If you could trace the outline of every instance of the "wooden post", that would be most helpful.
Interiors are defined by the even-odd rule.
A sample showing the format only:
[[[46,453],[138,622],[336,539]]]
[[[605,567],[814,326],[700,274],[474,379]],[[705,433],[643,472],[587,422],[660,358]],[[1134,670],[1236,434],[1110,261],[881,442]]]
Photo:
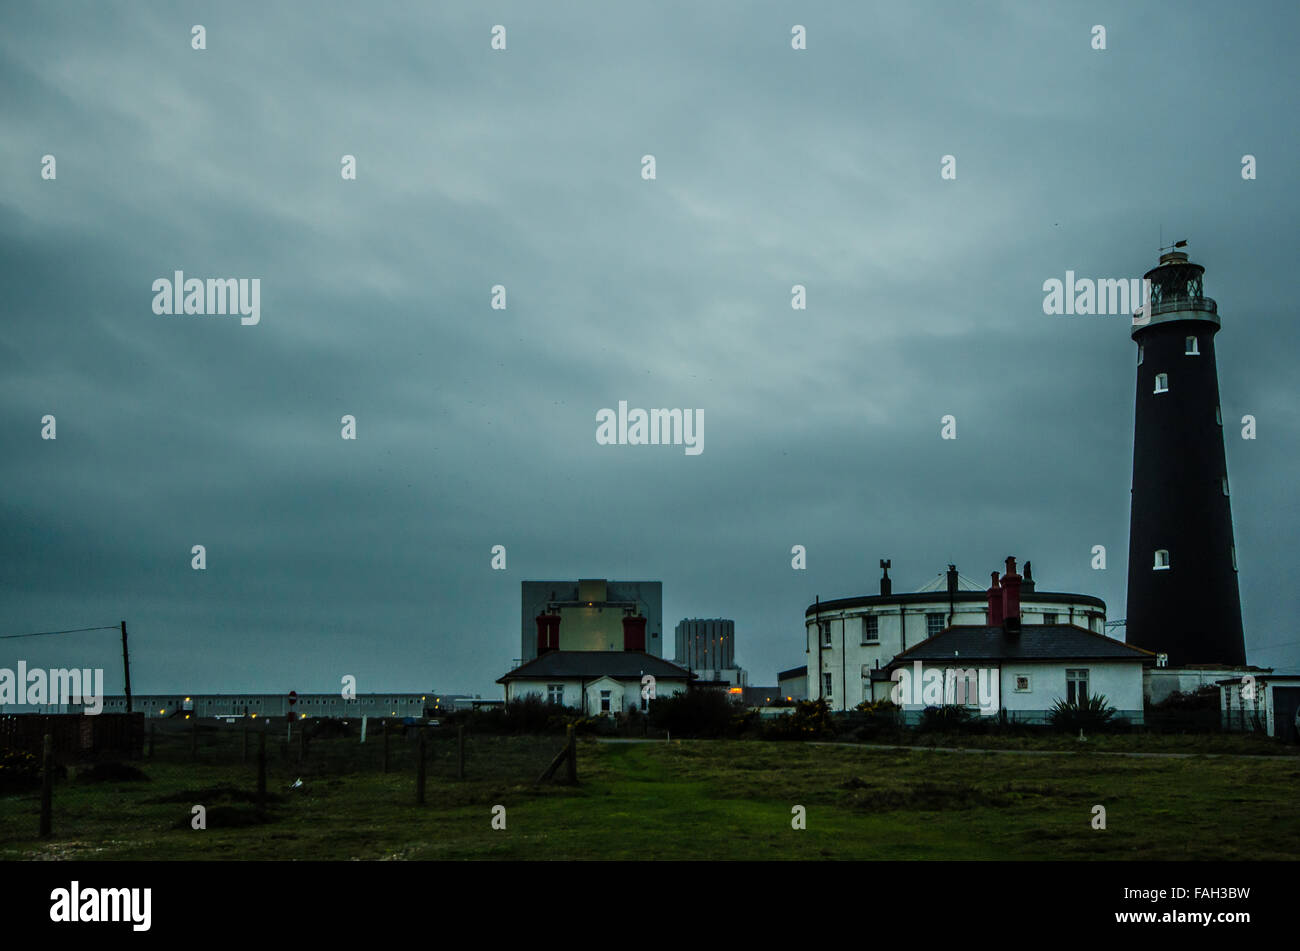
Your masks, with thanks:
[[[258,766],[257,793],[257,805],[259,810],[265,808],[266,790],[266,731],[259,731]]]
[[[125,698],[126,712],[129,713],[133,712],[133,703],[130,676],[127,631],[125,619],[120,623],[121,631],[124,670]]]
[[[388,774],[390,765],[389,748],[389,722],[386,718],[383,722],[382,736],[383,734],[383,772]]]
[[[426,766],[426,743],[425,734],[422,728],[419,738],[418,747],[417,780],[417,803],[421,805],[425,804]]]
[[[49,838],[52,834],[53,751],[51,734],[45,734],[43,741],[42,772],[42,782],[40,806],[40,828],[39,833],[41,838]]]
[[[458,757],[458,762],[457,773],[458,779],[462,780],[465,778],[464,765],[464,724],[458,724],[457,731]]]
[[[567,781],[571,784],[577,784],[578,780],[576,758],[576,733],[573,723],[567,725]]]

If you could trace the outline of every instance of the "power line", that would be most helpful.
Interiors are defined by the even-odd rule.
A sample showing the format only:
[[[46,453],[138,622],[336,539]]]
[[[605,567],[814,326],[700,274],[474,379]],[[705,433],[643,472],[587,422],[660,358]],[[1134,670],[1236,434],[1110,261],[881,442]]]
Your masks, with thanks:
[[[7,639],[75,633],[90,631],[107,630],[118,630],[118,625],[111,626],[91,627],[86,628],[57,631],[39,632],[20,634],[0,635],[0,639]]]

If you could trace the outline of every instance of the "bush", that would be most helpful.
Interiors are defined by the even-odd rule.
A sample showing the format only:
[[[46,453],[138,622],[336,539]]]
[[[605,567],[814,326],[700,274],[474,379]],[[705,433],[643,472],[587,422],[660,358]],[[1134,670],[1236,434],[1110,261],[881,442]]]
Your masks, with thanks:
[[[24,791],[40,785],[40,765],[39,758],[28,752],[11,749],[0,749],[0,794]]]
[[[953,733],[972,732],[976,723],[967,707],[960,705],[945,705],[940,707],[930,706],[924,709],[917,728],[919,732],[949,732]]]
[[[717,737],[728,735],[734,728],[734,721],[745,713],[743,705],[732,701],[727,694],[711,689],[689,689],[682,693],[650,701],[649,708],[650,721],[655,727],[683,737]]]
[[[1098,694],[1088,696],[1080,702],[1068,703],[1058,699],[1049,714],[1049,722],[1055,729],[1067,732],[1082,730],[1100,731],[1106,728],[1116,713],[1116,708],[1108,705],[1106,696]]]
[[[806,700],[797,702],[793,714],[784,714],[766,724],[763,731],[764,739],[815,739],[835,735],[835,728],[827,702],[820,698],[812,701]]]

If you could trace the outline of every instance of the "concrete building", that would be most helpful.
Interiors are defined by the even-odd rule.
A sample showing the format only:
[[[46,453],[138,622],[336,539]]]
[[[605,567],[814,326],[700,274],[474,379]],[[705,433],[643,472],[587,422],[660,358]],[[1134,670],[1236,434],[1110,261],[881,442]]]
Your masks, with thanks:
[[[989,625],[989,594],[952,567],[916,592],[893,594],[888,560],[880,562],[883,570],[879,594],[816,602],[806,609],[807,699],[825,698],[833,710],[850,710],[872,696],[872,673],[888,666],[899,654],[955,625]],[[1025,564],[1025,577],[1015,576],[1019,596],[1018,609],[1022,624],[1074,627],[1104,637],[1106,610],[1103,600],[1089,595],[1037,591],[1029,562]]]
[[[552,650],[573,651],[604,651],[639,650],[656,657],[662,657],[662,582],[632,582],[585,579],[577,581],[523,581],[521,595],[521,661],[526,662],[539,656],[539,643]],[[627,640],[630,631],[633,641]]]
[[[808,667],[802,666],[779,672],[778,677],[778,691],[786,700],[795,702],[807,699],[807,677]]]
[[[1300,740],[1296,715],[1300,708],[1300,674],[1279,674],[1265,672],[1226,679],[1220,682],[1220,706],[1222,721],[1226,729],[1236,732],[1248,732],[1260,729],[1269,736],[1292,742]]]
[[[700,681],[720,682],[735,687],[745,687],[748,681],[746,672],[735,663],[735,625],[733,620],[717,618],[713,619],[682,619],[675,627],[675,663],[695,673]]]

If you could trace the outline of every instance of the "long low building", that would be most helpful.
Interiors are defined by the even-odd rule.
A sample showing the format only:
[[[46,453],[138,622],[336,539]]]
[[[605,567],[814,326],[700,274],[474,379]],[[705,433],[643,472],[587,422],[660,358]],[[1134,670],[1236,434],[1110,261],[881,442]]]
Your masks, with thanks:
[[[356,698],[345,698],[338,694],[299,694],[296,703],[290,706],[288,694],[191,694],[171,693],[162,695],[132,694],[132,710],[153,719],[197,717],[201,718],[284,718],[291,710],[298,716],[312,718],[383,717],[431,717],[473,707],[478,701],[465,695],[388,693],[357,694]],[[102,713],[126,713],[126,699],[124,694],[104,697]],[[69,704],[69,712],[80,712],[82,704]]]

